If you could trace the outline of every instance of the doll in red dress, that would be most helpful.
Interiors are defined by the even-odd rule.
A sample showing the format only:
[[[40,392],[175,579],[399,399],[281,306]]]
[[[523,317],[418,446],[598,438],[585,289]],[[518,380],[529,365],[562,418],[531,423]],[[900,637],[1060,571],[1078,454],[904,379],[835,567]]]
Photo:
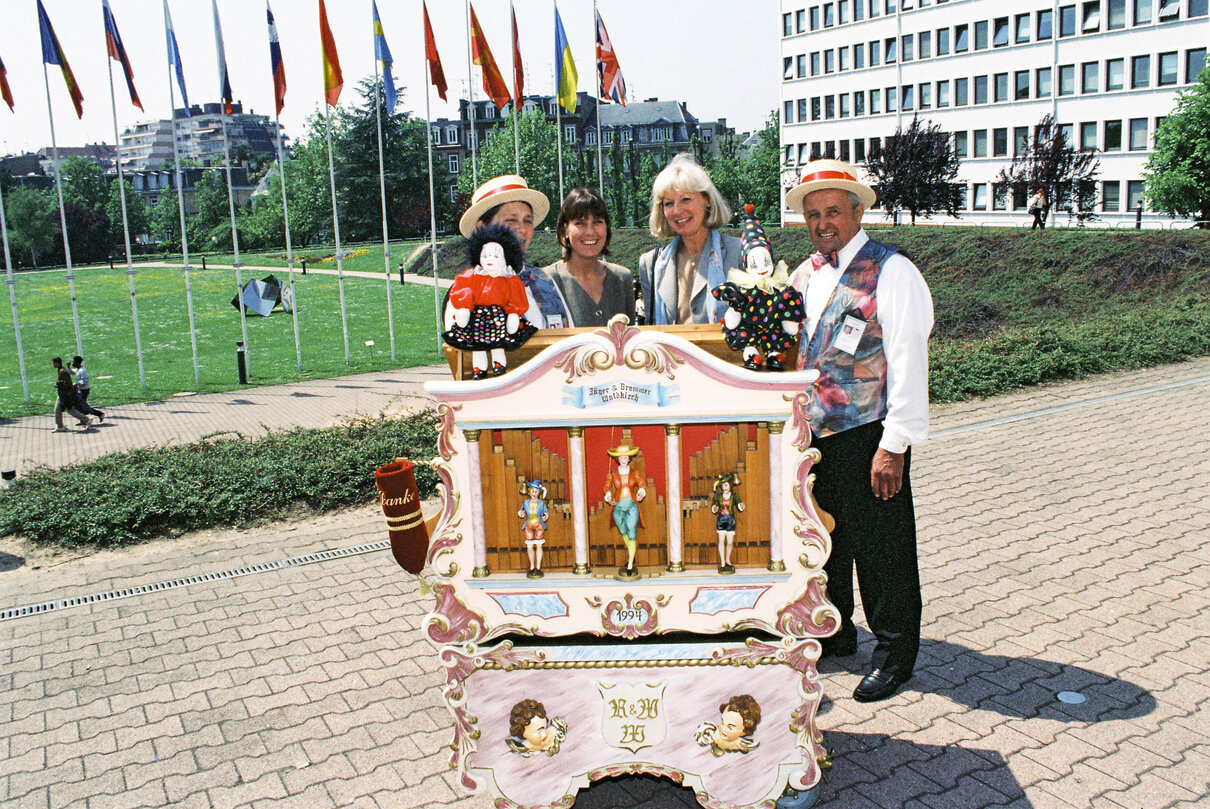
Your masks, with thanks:
[[[467,239],[468,263],[474,266],[455,277],[447,299],[455,323],[442,335],[448,344],[460,349],[472,351],[473,380],[504,374],[507,364],[505,350],[520,347],[538,330],[523,317],[529,306],[524,285],[515,272],[523,263],[523,253],[519,240],[507,226],[489,225],[476,229]]]

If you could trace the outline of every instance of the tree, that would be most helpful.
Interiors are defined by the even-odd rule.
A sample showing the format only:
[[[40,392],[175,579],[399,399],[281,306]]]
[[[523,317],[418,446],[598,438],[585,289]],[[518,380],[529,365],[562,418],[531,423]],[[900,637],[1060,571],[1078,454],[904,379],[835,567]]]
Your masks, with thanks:
[[[745,184],[747,201],[755,206],[755,214],[759,220],[766,223],[780,221],[780,207],[781,203],[780,188],[781,163],[780,140],[780,113],[775,109],[770,114],[755,146],[747,157],[745,164]]]
[[[1039,187],[1045,192],[1049,208],[1070,211],[1081,222],[1095,217],[1095,181],[1100,169],[1095,148],[1077,149],[1071,146],[1066,130],[1056,125],[1052,115],[1046,114],[1035,127],[1033,135],[1023,152],[1014,157],[1010,168],[1001,170],[997,178],[997,195],[1003,197],[1011,188],[1024,194]]]
[[[892,215],[897,225],[899,211],[908,210],[912,226],[919,215],[928,218],[941,211],[956,218],[960,199],[953,181],[957,176],[960,163],[949,134],[942,131],[937,124],[922,125],[915,115],[907,130],[898,127],[895,134],[886,137],[883,146],[867,159],[867,170],[876,180],[878,196],[885,210]]]
[[[477,154],[477,171],[480,182],[504,174],[516,173],[512,127],[514,123],[518,127],[522,172],[530,187],[539,190],[549,198],[556,209],[560,205],[556,128],[540,109],[511,116],[507,126],[488,131],[492,133]],[[581,183],[583,172],[575,170],[576,152],[582,162],[583,152],[570,147],[565,142],[563,151],[565,189],[569,189]],[[475,189],[468,159],[459,175],[457,183],[459,194],[469,198]],[[595,171],[591,185],[595,186]]]
[[[746,200],[748,192],[748,175],[739,153],[739,145],[733,137],[721,137],[719,145],[719,153],[708,155],[702,164],[720,194],[728,203],[734,215],[740,214],[742,210],[741,199]]]
[[[73,203],[93,212],[104,212],[109,195],[108,181],[101,166],[84,158],[74,156],[68,158],[61,163],[60,173],[63,186],[64,202]]]
[[[152,238],[158,242],[161,248],[166,251],[180,250],[180,238],[179,199],[176,191],[166,191],[160,195],[151,211],[150,222],[150,231]]]
[[[225,175],[222,169],[214,169],[202,172],[194,187],[195,201],[198,212],[189,218],[188,226],[191,248],[201,250],[209,250],[212,246],[225,247],[232,247],[228,193]],[[222,229],[226,227],[226,235],[221,234]]]
[[[50,193],[22,187],[13,187],[5,192],[5,201],[12,250],[15,257],[28,253],[31,266],[36,268],[41,257],[53,250],[59,237],[60,229],[57,213],[57,202]]]
[[[128,180],[124,180],[127,214],[132,245],[137,238],[150,232],[151,212],[141,196],[136,193]],[[125,248],[122,221],[120,190],[119,184],[115,181],[109,184],[108,195],[104,211],[110,222],[109,240],[116,252],[123,253]]]
[[[1174,216],[1196,215],[1202,228],[1210,227],[1210,66],[1202,70],[1195,83],[1180,93],[1175,109],[1165,118],[1155,135],[1155,148],[1145,168],[1146,198],[1151,207]]]

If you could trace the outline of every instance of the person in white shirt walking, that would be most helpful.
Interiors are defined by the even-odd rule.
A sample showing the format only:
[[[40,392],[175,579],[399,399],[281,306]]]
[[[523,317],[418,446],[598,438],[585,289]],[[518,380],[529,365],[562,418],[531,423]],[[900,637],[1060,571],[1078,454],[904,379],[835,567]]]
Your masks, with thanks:
[[[839,633],[823,641],[824,655],[847,656],[856,652],[857,636],[854,624],[853,569],[855,565],[867,622],[876,639],[870,671],[856,688],[854,698],[865,703],[885,699],[910,679],[918,654],[922,605],[917,558],[915,520],[910,481],[911,446],[925,440],[928,427],[928,338],[934,322],[930,291],[916,266],[895,248],[870,240],[861,226],[864,211],[875,203],[875,191],[857,179],[856,169],[841,160],[817,160],[804,167],[800,184],[786,194],[787,205],[803,212],[816,253],[794,271],[789,283],[803,294],[807,317],[802,333],[798,366],[820,372],[809,404],[814,445],[821,453],[813,492],[821,508],[835,517],[831,554],[825,565],[828,593],[843,617]]]
[[[90,391],[90,379],[88,373],[83,364],[82,356],[76,355],[69,370],[75,378],[75,386],[77,397],[77,406],[79,410],[88,415],[95,415],[100,422],[104,422],[105,416],[104,412],[91,406],[87,401]]]

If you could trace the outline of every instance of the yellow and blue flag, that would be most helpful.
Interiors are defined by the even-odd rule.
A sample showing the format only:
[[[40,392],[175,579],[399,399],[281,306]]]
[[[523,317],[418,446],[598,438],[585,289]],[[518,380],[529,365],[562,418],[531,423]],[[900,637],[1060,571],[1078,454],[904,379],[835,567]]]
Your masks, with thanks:
[[[557,71],[556,89],[558,103],[569,113],[574,113],[577,107],[577,96],[578,76],[566,34],[556,4],[555,9],[555,63]]]
[[[37,7],[39,19],[43,62],[47,64],[58,65],[61,69],[68,91],[78,116],[82,119],[82,110],[83,95],[65,56],[41,0],[37,0]]]
[[[393,113],[397,100],[397,94],[392,73],[393,59],[387,43],[377,7],[376,2],[372,2],[375,57],[382,65],[382,70],[385,101],[385,105],[388,113]]]

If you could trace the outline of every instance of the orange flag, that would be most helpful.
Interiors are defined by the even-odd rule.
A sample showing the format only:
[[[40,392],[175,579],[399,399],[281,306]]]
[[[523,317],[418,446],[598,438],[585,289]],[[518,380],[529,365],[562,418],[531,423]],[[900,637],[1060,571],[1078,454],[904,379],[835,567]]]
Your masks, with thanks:
[[[319,21],[323,64],[325,99],[328,106],[336,106],[343,86],[343,78],[333,36],[328,22],[324,0],[319,0]]]
[[[495,61],[489,46],[478,21],[472,5],[470,9],[471,19],[471,34],[472,62],[482,68],[483,84],[485,92],[500,110],[512,100],[506,83]]]
[[[428,62],[431,81],[438,92],[439,97],[443,100],[447,100],[447,91],[448,87],[434,37],[427,9],[427,4],[422,2],[424,22],[426,57]]]

